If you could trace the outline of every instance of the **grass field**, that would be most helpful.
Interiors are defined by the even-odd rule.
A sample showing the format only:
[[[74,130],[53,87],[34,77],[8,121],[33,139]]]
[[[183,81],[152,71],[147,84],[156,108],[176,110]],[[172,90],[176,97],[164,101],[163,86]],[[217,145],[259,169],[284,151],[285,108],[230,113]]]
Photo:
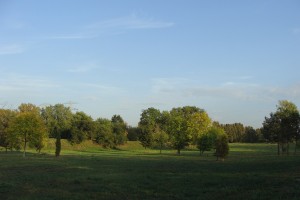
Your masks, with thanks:
[[[73,147],[64,141],[62,155],[59,159],[54,157],[54,144],[52,140],[40,156],[32,150],[25,159],[20,152],[13,152],[5,153],[4,150],[0,151],[0,199],[35,199],[39,200],[48,199],[76,199],[80,200],[87,199],[300,199],[300,156],[276,156],[276,145],[264,144],[231,144],[229,157],[224,162],[216,161],[211,152],[209,152],[203,156],[199,156],[199,152],[193,149],[182,151],[182,155],[178,156],[174,150],[165,150],[161,156],[158,150],[145,150],[136,142],[130,142],[116,150],[107,150],[87,142]]]

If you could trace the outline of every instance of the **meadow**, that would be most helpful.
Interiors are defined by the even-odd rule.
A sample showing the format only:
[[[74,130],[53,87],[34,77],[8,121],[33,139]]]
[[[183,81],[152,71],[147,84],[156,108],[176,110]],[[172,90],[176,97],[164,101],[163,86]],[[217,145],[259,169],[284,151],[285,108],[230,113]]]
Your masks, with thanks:
[[[50,141],[48,147],[38,154],[32,149],[24,159],[21,152],[5,152],[3,148],[0,152],[0,200],[13,199],[34,199],[38,200],[49,199],[76,199],[80,200],[85,199],[300,199],[300,155],[276,156],[276,145],[270,144],[230,144],[230,152],[228,157],[224,162],[216,160],[210,151],[201,156],[197,150],[192,148],[182,151],[182,155],[176,155],[176,150],[164,150],[161,155],[158,150],[145,149],[137,142],[129,142],[116,150],[108,150],[88,142],[73,146],[63,141],[62,154],[59,158],[54,157],[54,142]]]

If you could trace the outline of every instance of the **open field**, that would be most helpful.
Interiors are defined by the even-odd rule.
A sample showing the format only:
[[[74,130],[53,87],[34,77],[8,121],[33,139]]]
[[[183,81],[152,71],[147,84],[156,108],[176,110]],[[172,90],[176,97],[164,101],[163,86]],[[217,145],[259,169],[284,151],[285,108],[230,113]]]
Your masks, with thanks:
[[[145,150],[136,142],[130,142],[117,150],[106,150],[92,144],[86,143],[73,147],[64,142],[61,158],[55,158],[51,144],[39,155],[32,151],[23,159],[21,152],[8,152],[0,151],[0,199],[81,199],[216,199],[300,199],[300,156],[276,156],[276,145],[264,144],[231,144],[229,158],[224,162],[217,162],[211,152],[199,157],[199,152],[193,149],[182,151],[182,155],[177,156],[174,150],[165,150],[161,156],[158,150]]]

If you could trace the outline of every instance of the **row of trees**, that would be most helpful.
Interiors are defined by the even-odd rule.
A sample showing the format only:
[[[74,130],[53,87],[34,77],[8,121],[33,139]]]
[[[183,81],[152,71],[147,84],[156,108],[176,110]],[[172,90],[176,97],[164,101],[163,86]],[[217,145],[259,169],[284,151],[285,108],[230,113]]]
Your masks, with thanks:
[[[294,150],[296,154],[298,143],[300,136],[300,116],[297,107],[294,103],[285,100],[283,101],[279,101],[276,112],[272,112],[269,117],[265,117],[265,121],[263,123],[262,133],[267,141],[272,142],[277,142],[278,155],[285,153],[289,155],[289,147],[291,142],[295,142],[295,148]]]
[[[170,146],[177,150],[177,153],[180,154],[180,151],[189,145],[196,145],[202,153],[212,148],[215,149],[215,156],[223,158],[227,155],[229,150],[228,145],[228,140],[227,136],[222,128],[213,126],[213,124],[207,113],[202,109],[192,106],[182,107],[174,108],[170,111],[165,111],[161,112],[160,110],[154,108],[150,108],[143,110],[138,127],[140,131],[138,138],[143,146],[146,148],[150,148],[155,146],[159,146],[160,150],[165,146]],[[209,139],[204,139],[206,137]]]
[[[196,145],[201,153],[202,152],[214,149],[217,156],[224,157],[228,152],[228,142],[276,142],[278,145],[278,154],[283,153],[289,153],[289,144],[295,141],[295,153],[300,134],[300,120],[299,111],[294,103],[287,101],[280,101],[276,111],[266,118],[261,129],[255,129],[240,123],[230,124],[222,124],[212,121],[204,110],[193,106],[189,106],[174,108],[169,111],[163,111],[153,108],[149,108],[142,111],[138,127],[128,127],[120,115],[114,115],[110,120],[102,118],[94,120],[89,116],[83,112],[72,113],[69,107],[66,107],[62,104],[51,105],[44,108],[40,108],[32,104],[21,104],[17,110],[0,109],[0,145],[7,149],[23,149],[24,157],[28,145],[35,148],[38,152],[45,146],[45,142],[48,137],[56,139],[56,156],[60,156],[61,146],[61,139],[67,139],[72,144],[78,144],[85,140],[91,140],[107,148],[116,148],[117,146],[125,143],[127,139],[132,140],[139,140],[145,148],[159,147],[161,151],[166,146],[176,149],[178,153],[188,145]],[[221,148],[223,153],[219,153]]]
[[[118,115],[114,115],[111,120],[100,118],[94,121],[91,117],[82,112],[72,113],[69,107],[66,107],[62,104],[57,104],[53,106],[48,106],[42,109],[32,104],[21,104],[17,110],[0,109],[0,145],[7,149],[23,149],[24,157],[28,145],[35,148],[38,152],[45,146],[46,140],[48,137],[56,139],[55,145],[56,147],[55,155],[59,157],[61,150],[61,139],[67,139],[72,144],[78,144],[85,140],[92,140],[106,147],[114,148],[118,145],[123,144],[127,139],[127,126],[122,117]]]

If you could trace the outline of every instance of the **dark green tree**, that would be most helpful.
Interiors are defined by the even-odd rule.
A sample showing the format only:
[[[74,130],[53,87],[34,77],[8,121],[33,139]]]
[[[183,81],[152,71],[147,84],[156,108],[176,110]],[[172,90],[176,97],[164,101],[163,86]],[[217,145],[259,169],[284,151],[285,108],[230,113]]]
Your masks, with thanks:
[[[6,153],[8,149],[12,149],[13,145],[8,139],[9,134],[8,130],[9,126],[9,123],[14,119],[16,115],[16,111],[11,110],[7,109],[0,109],[0,146],[4,147],[6,149]]]
[[[112,131],[114,138],[114,142],[115,146],[121,145],[125,143],[127,140],[127,125],[120,115],[114,115],[111,120],[112,126]]]
[[[99,144],[106,148],[113,148],[115,147],[113,131],[112,127],[112,123],[110,120],[102,118],[100,118],[96,120],[95,124],[95,134],[94,141]]]
[[[71,128],[72,120],[73,115],[69,107],[66,107],[62,104],[57,104],[53,106],[47,106],[46,108],[42,109],[42,116],[44,120],[50,134],[50,137],[52,137],[56,138],[56,149],[55,153],[56,157],[60,156],[61,148],[61,137],[63,133],[67,131]]]
[[[83,112],[75,112],[77,113],[73,115],[71,123],[71,127],[68,132],[69,132],[67,139],[69,140],[71,144],[78,144],[84,141],[84,140],[91,139],[93,136],[95,128],[94,122],[92,118]]]
[[[201,135],[198,139],[197,143],[197,147],[200,151],[201,154],[205,153],[203,152],[206,151],[210,151],[211,149],[215,149],[216,144],[215,146],[216,139],[219,134],[223,134],[224,132],[225,131],[221,128],[217,127],[212,126],[214,127],[209,128],[209,130],[205,133]]]
[[[215,143],[215,150],[216,148],[215,156],[217,157],[217,161],[220,157],[221,158],[223,162],[225,158],[228,155],[229,151],[228,136],[224,133],[219,133],[217,136]]]
[[[297,139],[297,136],[299,133],[300,115],[296,105],[291,102],[285,100],[283,101],[279,101],[279,105],[277,107],[277,111],[274,113],[270,113],[270,117],[266,117],[263,123],[263,127],[262,131],[266,139],[271,142],[277,142],[278,150],[278,155],[280,155],[280,152],[289,154],[289,143]]]
[[[139,123],[139,127],[141,131],[139,135],[139,140],[144,148],[149,148],[153,146],[153,135],[155,131],[156,127],[160,125],[161,113],[159,110],[152,107],[142,111]]]

